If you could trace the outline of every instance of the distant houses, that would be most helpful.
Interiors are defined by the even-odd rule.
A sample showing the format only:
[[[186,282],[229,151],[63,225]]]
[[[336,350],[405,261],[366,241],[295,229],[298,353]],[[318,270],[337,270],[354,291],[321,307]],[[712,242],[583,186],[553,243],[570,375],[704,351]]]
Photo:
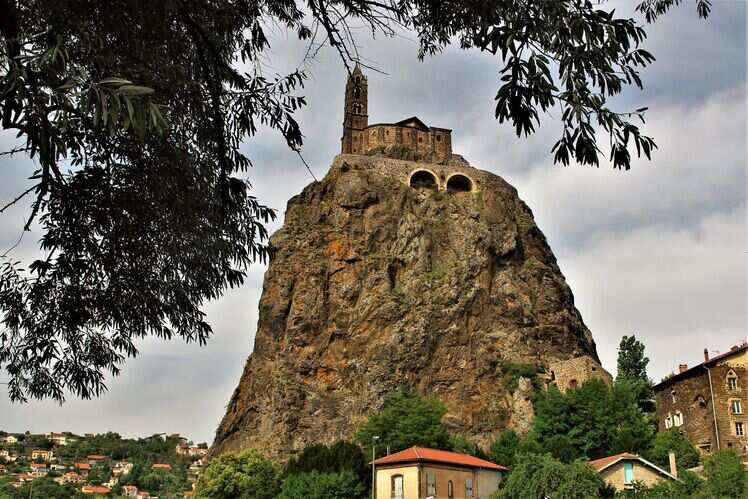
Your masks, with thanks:
[[[86,485],[81,488],[81,492],[85,494],[90,494],[107,495],[111,493],[111,489],[107,487],[98,485]]]
[[[37,449],[33,449],[31,453],[31,460],[42,460],[48,462],[54,460],[54,452],[51,450]]]
[[[172,468],[170,464],[162,463],[156,463],[152,464],[151,469],[155,471],[170,471]]]
[[[195,457],[201,457],[207,454],[207,447],[203,447],[191,445],[187,442],[181,441],[176,447],[175,451],[179,455]]]

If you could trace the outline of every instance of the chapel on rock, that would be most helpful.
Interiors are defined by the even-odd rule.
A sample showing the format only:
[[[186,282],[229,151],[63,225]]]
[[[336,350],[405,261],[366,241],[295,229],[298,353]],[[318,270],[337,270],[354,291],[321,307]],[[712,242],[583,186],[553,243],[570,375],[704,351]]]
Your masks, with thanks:
[[[341,154],[366,154],[374,149],[400,145],[412,150],[416,155],[441,160],[449,159],[452,154],[451,129],[428,126],[415,116],[393,123],[368,124],[368,81],[357,64],[349,77],[346,86],[342,144],[341,145]]]

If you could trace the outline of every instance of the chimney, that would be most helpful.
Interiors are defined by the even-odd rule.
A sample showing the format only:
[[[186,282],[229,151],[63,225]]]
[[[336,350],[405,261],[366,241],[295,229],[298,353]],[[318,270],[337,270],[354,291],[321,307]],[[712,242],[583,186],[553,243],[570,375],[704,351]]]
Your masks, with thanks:
[[[682,373],[688,370],[688,365],[686,364],[679,364],[679,373]]]
[[[675,452],[671,450],[668,454],[669,458],[669,461],[670,473],[677,478],[678,476],[678,472],[677,468]]]
[[[704,361],[707,362],[709,361],[709,353],[707,348],[704,348]]]
[[[735,345],[730,348],[731,353],[732,352],[736,351],[740,348],[736,345]]]

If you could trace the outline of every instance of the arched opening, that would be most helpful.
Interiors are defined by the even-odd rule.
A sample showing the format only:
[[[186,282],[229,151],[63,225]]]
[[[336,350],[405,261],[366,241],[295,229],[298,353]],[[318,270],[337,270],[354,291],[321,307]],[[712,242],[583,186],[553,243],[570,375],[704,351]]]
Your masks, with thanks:
[[[355,87],[353,92],[354,98],[360,98],[361,94],[361,90],[360,87]]]
[[[472,192],[472,181],[467,177],[463,175],[457,174],[452,176],[448,179],[447,186],[447,192]]]
[[[435,176],[430,172],[425,170],[419,170],[411,175],[410,180],[410,186],[417,189],[425,189],[438,190],[437,180]]]
[[[569,389],[575,389],[578,387],[578,383],[576,379],[573,379],[569,381]]]

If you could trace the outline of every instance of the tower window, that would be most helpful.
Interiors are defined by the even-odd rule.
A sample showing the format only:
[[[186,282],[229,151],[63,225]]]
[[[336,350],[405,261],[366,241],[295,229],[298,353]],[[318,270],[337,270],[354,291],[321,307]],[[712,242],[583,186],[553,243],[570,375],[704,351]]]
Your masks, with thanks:
[[[355,87],[353,93],[354,98],[360,98],[361,94],[361,90],[360,87]]]
[[[358,84],[360,83],[360,76],[356,76],[355,79],[355,83]]]
[[[441,135],[437,135],[436,137],[436,141],[439,142],[441,141]]]

